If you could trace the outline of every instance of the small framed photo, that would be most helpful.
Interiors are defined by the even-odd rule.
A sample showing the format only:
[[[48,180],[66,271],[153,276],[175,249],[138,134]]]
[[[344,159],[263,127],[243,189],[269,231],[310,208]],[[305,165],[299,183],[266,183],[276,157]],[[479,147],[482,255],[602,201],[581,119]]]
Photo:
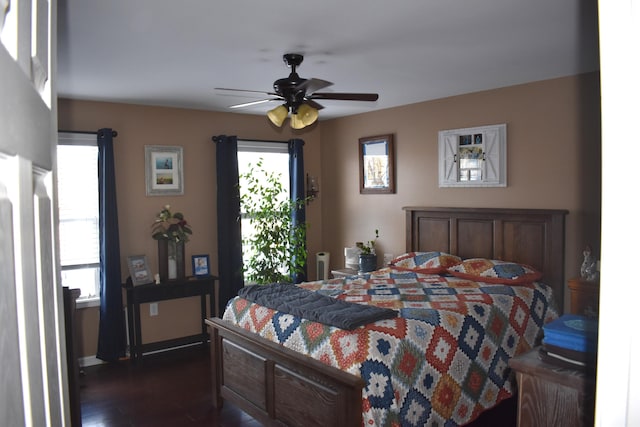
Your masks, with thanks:
[[[209,255],[192,255],[192,269],[193,275],[197,277],[202,276],[209,276],[210,274],[209,259]]]
[[[359,138],[359,154],[360,194],[386,194],[395,193],[395,175],[394,142],[392,134]]]
[[[133,256],[128,256],[128,265],[132,283],[135,286],[154,282],[151,272],[149,271],[147,257],[144,255],[137,255]]]
[[[184,195],[183,170],[183,148],[178,146],[167,146],[145,145],[145,162],[146,196]]]

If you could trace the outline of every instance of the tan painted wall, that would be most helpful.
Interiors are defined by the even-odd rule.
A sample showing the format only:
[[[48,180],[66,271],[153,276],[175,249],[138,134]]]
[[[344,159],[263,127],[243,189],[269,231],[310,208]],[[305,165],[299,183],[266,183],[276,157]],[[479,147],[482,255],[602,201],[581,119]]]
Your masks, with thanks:
[[[68,100],[59,100],[59,129],[70,131],[95,131],[103,127],[110,127],[118,132],[114,145],[120,238],[122,279],[126,279],[128,272],[126,260],[129,255],[146,254],[153,272],[157,272],[157,242],[151,238],[151,225],[157,213],[166,204],[183,213],[195,232],[186,246],[187,274],[191,274],[191,254],[210,254],[212,273],[217,273],[217,241],[215,145],[210,138],[215,135],[236,135],[240,138],[286,141],[294,137],[305,140],[305,170],[312,175],[320,175],[320,153],[319,132],[316,125],[301,131],[293,131],[287,126],[276,128],[263,116],[246,115],[122,104]],[[145,196],[144,145],[175,145],[184,147],[184,196]],[[159,302],[158,317],[150,317],[148,304],[143,305],[141,322],[144,342],[163,340],[199,332],[199,299],[195,297],[176,301]],[[82,356],[88,356],[96,353],[98,308],[81,309],[96,312],[81,314],[87,323],[81,326]],[[307,207],[307,217],[310,224],[308,244],[311,253],[319,252],[321,239],[320,198]],[[309,276],[315,278],[315,264],[311,262]]]
[[[322,126],[322,190],[325,196],[323,207],[323,247],[331,253],[331,263],[334,268],[343,266],[343,248],[359,241],[371,239],[376,228],[380,230],[379,253],[399,254],[405,251],[405,218],[402,206],[492,207],[567,209],[566,260],[566,277],[578,275],[584,246],[589,242],[599,254],[600,202],[600,114],[598,74],[587,74],[453,97],[329,121]],[[438,188],[438,130],[507,123],[507,140],[508,186],[504,188]],[[396,149],[396,195],[359,195],[358,154],[358,138],[389,133],[394,134]]]
[[[60,100],[59,121],[61,130],[96,130],[101,127],[110,127],[118,131],[115,148],[123,280],[127,276],[126,255],[147,254],[153,270],[157,269],[156,242],[150,238],[150,225],[159,209],[166,203],[183,211],[194,229],[194,236],[186,247],[187,255],[205,253],[211,254],[212,271],[217,271],[217,256],[215,196],[215,148],[210,137],[218,134],[237,135],[242,138],[281,140],[299,137],[305,140],[305,163],[307,172],[319,176],[320,198],[309,205],[307,216],[309,223],[310,278],[315,278],[315,254],[322,249],[331,253],[331,267],[338,268],[344,264],[343,248],[356,241],[371,239],[376,228],[380,230],[379,252],[402,253],[405,248],[405,220],[403,206],[515,207],[568,209],[567,220],[566,274],[571,277],[578,273],[584,246],[589,242],[599,254],[600,202],[600,114],[598,74],[587,74],[465,95],[322,122],[295,134],[288,128],[276,129],[260,116],[94,102]],[[507,122],[508,188],[438,189],[437,132],[442,130]],[[393,132],[396,143],[397,193],[392,195],[359,195],[358,138]],[[144,145],[183,145],[185,168],[185,195],[177,197],[146,197],[144,181]],[[143,340],[152,341],[198,332],[198,298],[184,300],[159,303],[159,317],[148,317],[148,307],[143,307]],[[86,313],[83,327],[83,355],[95,355],[97,326],[97,316]]]

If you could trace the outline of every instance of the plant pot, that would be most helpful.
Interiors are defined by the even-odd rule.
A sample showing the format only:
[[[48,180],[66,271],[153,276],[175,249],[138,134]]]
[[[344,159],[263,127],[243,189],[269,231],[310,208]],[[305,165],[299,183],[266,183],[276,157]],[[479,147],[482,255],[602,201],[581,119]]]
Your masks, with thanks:
[[[180,279],[185,278],[185,259],[184,242],[177,243],[173,241],[163,240],[158,240],[158,259],[159,273],[161,281]]]
[[[377,258],[376,254],[359,254],[359,273],[363,273],[370,272],[376,270],[377,266]]]

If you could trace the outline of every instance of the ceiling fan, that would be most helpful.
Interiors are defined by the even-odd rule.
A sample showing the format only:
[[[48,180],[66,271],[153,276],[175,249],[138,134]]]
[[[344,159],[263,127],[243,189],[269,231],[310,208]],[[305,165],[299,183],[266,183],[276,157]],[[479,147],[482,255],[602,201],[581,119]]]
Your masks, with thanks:
[[[229,108],[239,108],[277,101],[283,103],[266,114],[275,126],[281,126],[290,111],[291,115],[291,126],[295,129],[301,129],[315,122],[318,117],[318,110],[325,108],[315,100],[377,101],[379,94],[371,93],[343,93],[317,92],[334,84],[318,78],[303,79],[297,74],[296,70],[303,60],[303,55],[294,53],[283,54],[283,61],[292,69],[288,77],[276,80],[273,85],[273,91],[261,91],[225,88],[214,88],[220,91],[248,92],[269,95],[269,98],[233,105]]]

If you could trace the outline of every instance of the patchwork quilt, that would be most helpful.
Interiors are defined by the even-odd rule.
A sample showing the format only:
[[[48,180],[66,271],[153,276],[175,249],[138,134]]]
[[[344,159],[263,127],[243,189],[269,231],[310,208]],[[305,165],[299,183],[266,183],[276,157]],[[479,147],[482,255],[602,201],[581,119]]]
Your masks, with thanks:
[[[368,426],[456,426],[470,422],[486,409],[491,408],[515,392],[514,376],[508,366],[509,358],[527,351],[541,342],[543,325],[558,316],[552,302],[551,288],[539,282],[516,285],[505,285],[476,282],[461,278],[387,269],[383,269],[366,276],[303,283],[298,286],[346,301],[396,309],[401,317],[377,321],[348,331],[279,312],[250,302],[239,297],[231,300],[224,314],[224,319],[298,352],[306,354],[326,364],[360,376],[366,381],[363,390],[363,425]]]

